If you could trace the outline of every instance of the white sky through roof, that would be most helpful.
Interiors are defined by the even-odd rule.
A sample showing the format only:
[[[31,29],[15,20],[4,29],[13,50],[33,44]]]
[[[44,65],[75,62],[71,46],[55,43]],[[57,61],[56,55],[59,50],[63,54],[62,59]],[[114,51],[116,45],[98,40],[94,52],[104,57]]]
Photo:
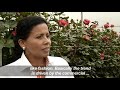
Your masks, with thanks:
[[[120,12],[83,12],[83,19],[89,19],[91,21],[98,21],[99,23],[99,27],[100,27],[107,23],[108,21],[111,25],[112,24],[116,26],[118,27],[114,27],[114,30],[118,32],[120,32]],[[71,20],[71,18],[75,20],[80,19],[81,19],[81,12],[64,12],[65,15],[70,17]]]

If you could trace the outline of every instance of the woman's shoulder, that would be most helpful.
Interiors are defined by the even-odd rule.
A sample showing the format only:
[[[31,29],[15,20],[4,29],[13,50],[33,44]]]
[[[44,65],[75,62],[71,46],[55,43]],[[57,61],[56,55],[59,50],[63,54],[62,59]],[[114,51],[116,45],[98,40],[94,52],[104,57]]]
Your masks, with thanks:
[[[64,58],[60,57],[50,56],[48,56],[49,62],[55,65],[65,65],[66,66],[67,65],[68,67],[68,63]]]

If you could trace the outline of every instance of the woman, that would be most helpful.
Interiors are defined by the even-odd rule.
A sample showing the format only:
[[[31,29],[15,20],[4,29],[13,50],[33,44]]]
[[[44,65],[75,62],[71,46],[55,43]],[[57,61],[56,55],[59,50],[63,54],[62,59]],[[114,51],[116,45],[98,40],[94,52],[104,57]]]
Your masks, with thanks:
[[[17,57],[15,58],[18,59],[14,62],[6,66],[21,66],[25,68],[20,69],[21,71],[17,70],[13,70],[16,71],[15,74],[19,73],[18,77],[21,74],[22,77],[26,77],[27,76],[32,77],[47,78],[74,78],[72,74],[65,74],[68,73],[66,72],[71,73],[71,70],[68,64],[64,59],[59,57],[55,57],[49,56],[50,49],[51,43],[50,36],[48,28],[47,23],[44,19],[38,16],[29,16],[31,17],[27,17],[18,22],[16,30],[15,46],[16,50]],[[61,66],[62,69],[62,65],[65,68],[67,65],[67,71],[63,72],[65,70],[60,70],[60,72],[54,71],[56,69],[56,65],[57,66]],[[51,67],[51,72],[46,68],[44,70],[42,69],[38,69],[38,67],[45,67],[49,67],[47,66]],[[37,67],[37,69],[33,70],[33,67],[32,70],[31,70],[27,68],[25,66],[28,66]],[[32,76],[30,74],[30,70],[32,73],[32,74],[36,74]],[[57,68],[61,68],[59,67],[57,67]],[[38,72],[37,74],[35,73]],[[11,71],[10,69],[9,71]],[[21,73],[22,72],[22,75]]]

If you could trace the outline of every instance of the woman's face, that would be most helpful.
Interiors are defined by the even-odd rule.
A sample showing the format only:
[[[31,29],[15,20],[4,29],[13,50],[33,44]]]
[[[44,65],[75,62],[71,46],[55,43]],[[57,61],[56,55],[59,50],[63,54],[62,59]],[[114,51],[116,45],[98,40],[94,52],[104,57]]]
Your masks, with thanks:
[[[36,57],[45,57],[49,55],[50,48],[51,42],[49,33],[48,28],[48,27],[44,22],[43,24],[39,24],[34,27],[33,28],[31,32],[30,33],[29,38],[28,36],[27,40],[24,41],[25,49],[25,53],[30,54],[28,55],[32,55]]]

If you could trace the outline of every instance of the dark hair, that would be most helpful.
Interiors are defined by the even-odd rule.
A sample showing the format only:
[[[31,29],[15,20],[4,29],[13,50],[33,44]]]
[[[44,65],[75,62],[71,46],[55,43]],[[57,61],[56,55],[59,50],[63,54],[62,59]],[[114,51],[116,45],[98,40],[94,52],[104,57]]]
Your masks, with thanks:
[[[39,24],[43,24],[43,23],[47,24],[47,21],[41,17],[39,16],[30,16],[25,18],[24,18],[18,22],[16,29],[16,35],[14,41],[15,48],[15,52],[13,53],[15,53],[14,58],[14,60],[16,60],[21,57],[23,50],[20,46],[18,42],[19,38],[20,39],[26,40],[29,36],[30,33],[34,26],[38,25]]]

